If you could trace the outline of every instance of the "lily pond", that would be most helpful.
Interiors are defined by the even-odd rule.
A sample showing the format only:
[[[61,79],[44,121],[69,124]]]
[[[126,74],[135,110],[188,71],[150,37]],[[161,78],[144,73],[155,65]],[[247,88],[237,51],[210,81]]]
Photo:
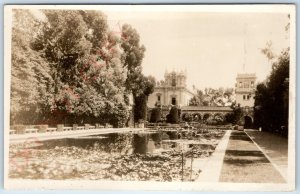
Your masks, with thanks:
[[[10,145],[9,154],[9,178],[27,179],[79,180],[105,180],[128,181],[195,181],[203,169],[203,163],[211,156],[220,140],[226,131],[215,129],[217,130],[195,131],[181,131],[171,130],[167,131],[153,130],[144,130],[136,132],[115,133],[100,135],[61,139],[42,141],[33,141],[21,144],[14,144]]]

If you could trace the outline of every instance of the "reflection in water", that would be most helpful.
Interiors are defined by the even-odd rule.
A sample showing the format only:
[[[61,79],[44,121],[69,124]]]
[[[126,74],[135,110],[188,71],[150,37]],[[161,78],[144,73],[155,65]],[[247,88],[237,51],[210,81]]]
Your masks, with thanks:
[[[133,143],[132,141],[133,148],[133,152],[135,153],[144,154],[146,153],[148,149],[149,135],[147,134],[135,134],[133,137]]]
[[[14,178],[39,179],[77,179],[100,180],[135,180],[176,181],[188,180],[191,181],[195,179],[201,171],[197,166],[192,167],[192,162],[186,162],[190,159],[210,157],[209,156],[213,151],[217,142],[223,135],[224,131],[215,130],[208,133],[195,133],[171,131],[166,132],[160,131],[145,131],[134,133],[118,133],[52,140],[44,141],[40,144],[30,148],[30,155],[25,157],[18,155],[21,144],[10,147],[10,168],[9,177]],[[24,158],[27,163],[24,171],[19,171],[16,167],[24,164]],[[18,160],[18,166],[15,165]]]
[[[154,153],[162,149],[168,150],[171,148],[177,147],[177,143],[173,142],[169,142],[165,140],[175,140],[180,138],[180,134],[176,132],[172,131],[173,132],[168,132],[144,133],[116,133],[101,135],[101,138],[99,135],[86,137],[69,138],[53,140],[44,141],[42,146],[35,147],[35,149],[50,149],[56,147],[71,147],[73,146],[81,148],[88,149],[92,148],[96,146],[100,148],[104,151],[109,153],[116,152],[132,154],[136,153],[141,154]]]

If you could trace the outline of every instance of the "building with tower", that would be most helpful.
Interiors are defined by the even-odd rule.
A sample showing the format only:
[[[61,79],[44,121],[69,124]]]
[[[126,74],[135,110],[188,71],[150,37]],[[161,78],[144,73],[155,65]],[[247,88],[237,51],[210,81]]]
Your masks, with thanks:
[[[254,99],[256,84],[256,75],[254,74],[238,74],[236,78],[235,92],[236,98],[236,104],[240,104],[241,107],[253,107],[254,105]]]
[[[244,128],[251,128],[253,127],[254,117],[253,119],[254,111],[254,107],[256,83],[256,74],[238,74],[236,78],[235,92],[236,98],[236,104],[240,106],[242,108],[243,112],[241,119],[242,122],[244,126]]]
[[[182,71],[178,72],[174,71],[170,72],[165,71],[164,80],[157,83],[153,93],[148,97],[148,107],[151,108],[155,107],[155,105],[169,105],[186,106],[188,105],[191,98],[195,96],[195,95],[191,90],[187,89],[186,80],[187,79],[186,72]]]

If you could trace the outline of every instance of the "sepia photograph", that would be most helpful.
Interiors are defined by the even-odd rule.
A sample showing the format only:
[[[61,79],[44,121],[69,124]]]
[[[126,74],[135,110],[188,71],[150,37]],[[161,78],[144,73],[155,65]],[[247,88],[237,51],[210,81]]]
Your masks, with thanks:
[[[4,60],[4,109],[4,184],[6,189],[64,189],[214,191],[293,191],[295,187],[295,57],[295,5],[232,5],[6,5],[4,16]]]

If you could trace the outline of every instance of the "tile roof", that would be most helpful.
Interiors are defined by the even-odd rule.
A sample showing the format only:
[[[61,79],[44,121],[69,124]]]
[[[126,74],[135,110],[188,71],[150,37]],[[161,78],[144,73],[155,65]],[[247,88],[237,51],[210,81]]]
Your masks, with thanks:
[[[183,106],[182,105],[181,110],[202,111],[232,111],[233,109],[231,107],[227,106]]]

